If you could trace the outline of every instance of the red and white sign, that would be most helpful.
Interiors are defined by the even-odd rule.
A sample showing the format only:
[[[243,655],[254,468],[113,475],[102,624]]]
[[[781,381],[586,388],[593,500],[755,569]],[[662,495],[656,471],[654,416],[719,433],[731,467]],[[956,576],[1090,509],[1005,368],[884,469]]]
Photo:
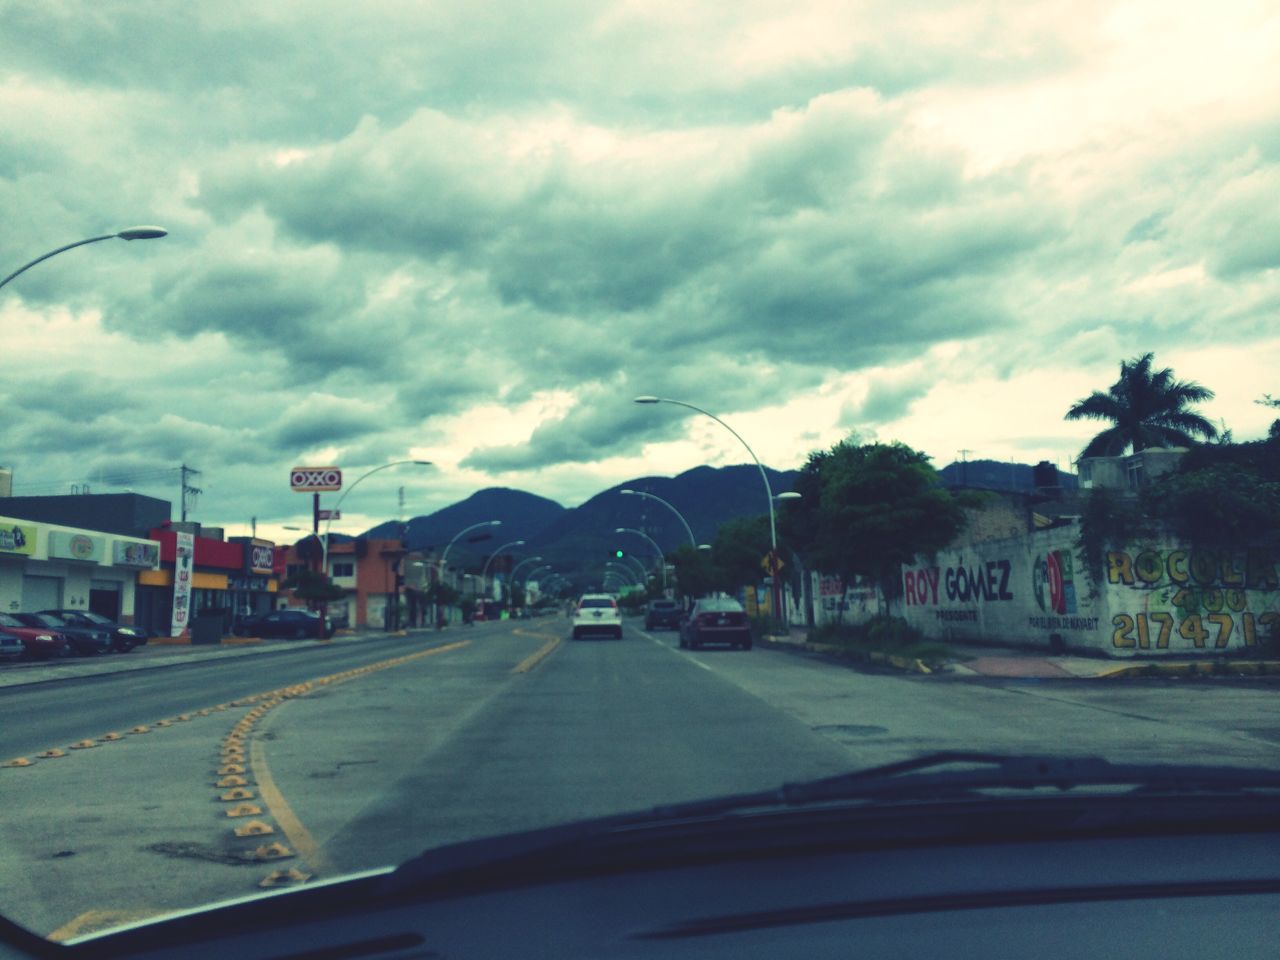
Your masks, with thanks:
[[[291,470],[290,484],[293,491],[298,492],[331,492],[340,490],[342,486],[342,472],[340,468],[334,467],[296,467]]]
[[[177,532],[176,537],[172,619],[171,624],[171,637],[182,637],[189,626],[192,583],[193,575],[194,537],[192,533]]]

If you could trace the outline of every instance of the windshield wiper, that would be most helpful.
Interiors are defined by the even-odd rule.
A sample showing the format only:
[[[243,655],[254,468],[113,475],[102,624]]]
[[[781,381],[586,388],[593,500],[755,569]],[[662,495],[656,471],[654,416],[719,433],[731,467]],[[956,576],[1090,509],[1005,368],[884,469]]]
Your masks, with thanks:
[[[442,878],[511,867],[517,863],[549,863],[570,847],[618,835],[631,829],[717,818],[747,812],[758,813],[836,802],[897,802],[973,799],[983,790],[1013,791],[1072,790],[1087,787],[1127,787],[1130,791],[1175,793],[1179,795],[1237,793],[1249,790],[1280,791],[1280,772],[1241,767],[1156,764],[1114,764],[1102,758],[996,754],[977,752],[936,752],[900,762],[815,780],[785,784],[773,789],[660,806],[645,810],[434,848],[404,864],[384,880],[390,893],[431,884]]]

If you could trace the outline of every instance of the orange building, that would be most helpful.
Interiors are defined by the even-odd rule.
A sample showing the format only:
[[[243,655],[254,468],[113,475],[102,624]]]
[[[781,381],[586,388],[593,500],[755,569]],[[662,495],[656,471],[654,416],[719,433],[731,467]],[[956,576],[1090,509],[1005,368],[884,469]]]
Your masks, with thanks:
[[[335,585],[345,590],[346,598],[327,604],[328,614],[338,626],[365,627],[391,630],[404,626],[402,589],[404,584],[402,564],[406,551],[399,539],[360,539],[331,542],[328,553],[328,573]],[[288,548],[287,571],[291,575],[302,569],[319,567],[321,552],[318,539],[310,537]],[[292,591],[287,591],[285,606],[306,606],[305,602],[294,597]]]

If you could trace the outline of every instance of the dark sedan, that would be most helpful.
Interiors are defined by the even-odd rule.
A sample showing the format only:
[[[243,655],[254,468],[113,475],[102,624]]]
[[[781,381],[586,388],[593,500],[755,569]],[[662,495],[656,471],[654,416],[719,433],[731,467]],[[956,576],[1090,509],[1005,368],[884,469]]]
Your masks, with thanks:
[[[287,638],[291,639],[318,638],[326,638],[332,635],[333,629],[332,623],[328,617],[322,619],[319,614],[303,610],[277,610],[262,615],[246,617],[239,621],[235,631],[238,635],[268,638]]]
[[[55,609],[40,612],[57,617],[69,625],[110,632],[113,648],[118,652],[128,652],[137,646],[146,644],[149,638],[148,633],[140,628],[120,624],[96,613],[84,610]]]
[[[752,649],[751,625],[741,604],[730,598],[705,598],[697,601],[681,625],[680,646],[697,649],[708,643],[724,643],[743,649]]]
[[[645,618],[645,629],[650,630],[659,628],[678,629],[683,613],[682,609],[676,601],[664,600],[654,600],[649,604]]]
[[[23,624],[32,628],[45,629],[59,633],[65,637],[69,645],[69,651],[81,655],[94,655],[110,652],[113,647],[110,631],[94,627],[85,627],[68,623],[58,616],[45,613],[17,613],[12,615]]]

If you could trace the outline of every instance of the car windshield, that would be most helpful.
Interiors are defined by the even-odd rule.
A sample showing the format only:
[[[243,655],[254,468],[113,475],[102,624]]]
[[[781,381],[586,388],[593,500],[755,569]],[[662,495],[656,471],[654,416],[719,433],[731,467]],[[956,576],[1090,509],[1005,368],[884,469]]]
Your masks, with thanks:
[[[223,901],[396,865],[429,848],[541,826],[768,787],[949,750],[1280,767],[1280,335],[1280,6],[1274,3],[704,2],[159,3],[7,3],[0,38],[0,318],[5,366],[0,442],[0,627],[22,611],[65,609],[108,629],[26,630],[0,666],[0,915],[57,940]]]
[[[22,621],[8,614],[0,613],[0,626],[9,627],[22,627],[26,626]]]
[[[21,619],[26,621],[32,625],[46,626],[51,628],[68,626],[69,624],[61,618],[50,614],[22,614]]]

